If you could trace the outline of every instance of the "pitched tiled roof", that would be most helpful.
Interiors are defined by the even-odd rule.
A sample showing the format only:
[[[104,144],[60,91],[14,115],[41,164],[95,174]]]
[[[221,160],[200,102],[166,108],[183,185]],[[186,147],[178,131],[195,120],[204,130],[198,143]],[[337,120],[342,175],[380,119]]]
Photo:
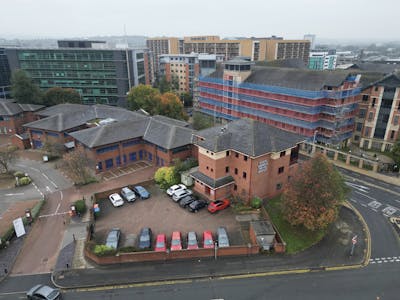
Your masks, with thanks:
[[[44,106],[40,105],[30,104],[20,104],[9,101],[0,101],[0,115],[5,116],[11,116],[16,115],[22,112],[31,112],[36,111],[44,107]]]
[[[159,115],[154,115],[152,118],[156,120],[157,120],[168,123],[172,125],[175,125],[183,127],[188,127],[189,125],[189,123],[185,121],[174,119],[165,116]]]
[[[220,187],[234,182],[234,180],[232,176],[227,176],[220,178],[216,180],[198,171],[197,171],[190,174],[193,178],[198,180],[209,186],[213,188],[218,188]]]
[[[199,146],[214,152],[218,152],[228,150],[234,150],[247,155],[254,157],[273,152],[279,152],[293,147],[307,138],[297,134],[285,131],[267,124],[250,119],[239,119],[222,126],[210,128],[195,133],[195,137],[200,137],[203,139],[195,138],[192,141]]]

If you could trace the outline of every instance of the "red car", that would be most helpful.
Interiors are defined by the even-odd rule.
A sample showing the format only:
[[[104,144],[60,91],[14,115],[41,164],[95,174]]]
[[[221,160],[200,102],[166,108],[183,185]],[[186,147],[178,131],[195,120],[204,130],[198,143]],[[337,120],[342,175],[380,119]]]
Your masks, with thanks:
[[[211,231],[204,231],[203,234],[203,248],[214,248],[214,243],[212,233]]]
[[[166,249],[166,235],[164,234],[158,234],[156,238],[156,242],[155,249],[153,249],[157,252],[161,252],[164,251],[165,253]]]
[[[171,244],[171,251],[182,250],[182,244],[181,233],[178,231],[176,231],[172,233]]]
[[[211,202],[208,206],[208,210],[210,213],[214,213],[218,211],[222,210],[230,206],[230,202],[229,199],[224,199],[222,200],[217,200],[213,202]]]

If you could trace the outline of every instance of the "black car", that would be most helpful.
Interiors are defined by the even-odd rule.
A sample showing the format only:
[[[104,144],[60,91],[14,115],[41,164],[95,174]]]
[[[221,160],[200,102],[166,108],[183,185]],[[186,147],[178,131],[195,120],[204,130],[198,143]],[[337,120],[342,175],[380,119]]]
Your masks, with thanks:
[[[201,209],[207,206],[207,201],[200,199],[198,200],[196,200],[191,203],[190,204],[188,208],[189,211],[192,212],[196,212]]]
[[[190,204],[196,200],[196,199],[193,195],[189,195],[185,197],[179,201],[179,205],[184,208],[185,208]]]
[[[150,249],[151,247],[152,236],[152,232],[150,228],[146,227],[144,227],[143,229],[142,227],[139,237],[139,241],[138,248],[141,249]]]

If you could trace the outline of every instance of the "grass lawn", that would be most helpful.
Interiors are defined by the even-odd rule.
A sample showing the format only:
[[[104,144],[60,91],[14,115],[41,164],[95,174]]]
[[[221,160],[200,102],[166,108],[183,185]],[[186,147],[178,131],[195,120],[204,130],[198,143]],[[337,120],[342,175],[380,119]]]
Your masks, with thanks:
[[[288,223],[282,216],[280,207],[281,201],[281,196],[279,196],[274,198],[266,201],[265,207],[273,223],[276,227],[281,235],[283,239],[286,243],[286,253],[290,254],[298,252],[306,249],[310,247],[315,244],[323,238],[326,233],[326,230],[322,230],[313,232],[308,230],[301,226],[293,226]]]

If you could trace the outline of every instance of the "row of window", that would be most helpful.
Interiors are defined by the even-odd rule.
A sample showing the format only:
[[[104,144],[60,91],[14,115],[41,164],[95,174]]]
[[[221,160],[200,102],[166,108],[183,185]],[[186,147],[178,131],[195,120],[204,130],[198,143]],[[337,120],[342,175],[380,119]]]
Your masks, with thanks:
[[[127,155],[125,154],[122,155],[122,163],[121,160],[121,156],[116,156],[115,159],[113,158],[106,159],[103,163],[103,161],[98,161],[97,166],[98,170],[102,171],[105,167],[105,169],[109,169],[114,167],[114,163],[115,161],[115,166],[120,166],[123,164],[127,164],[129,159],[129,163],[139,160],[148,159],[148,161],[152,162],[153,160],[153,154],[144,150],[141,150],[137,152],[132,152]],[[157,156],[156,157],[157,165],[160,166],[164,166],[165,163],[163,159]]]

